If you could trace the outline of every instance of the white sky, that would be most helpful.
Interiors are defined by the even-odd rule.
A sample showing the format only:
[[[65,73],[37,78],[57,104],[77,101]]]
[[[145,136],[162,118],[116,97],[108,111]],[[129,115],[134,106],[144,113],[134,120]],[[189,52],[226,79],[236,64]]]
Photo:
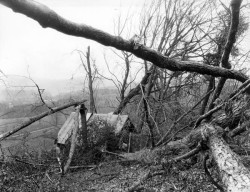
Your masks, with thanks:
[[[35,21],[23,15],[15,13],[10,9],[0,5],[0,69],[6,74],[11,74],[28,76],[27,69],[34,80],[37,78],[41,79],[67,79],[71,78],[72,74],[79,75],[79,66],[80,62],[79,57],[76,53],[71,53],[75,49],[80,49],[85,52],[87,46],[90,45],[91,49],[92,57],[96,59],[96,63],[98,67],[104,65],[103,55],[107,48],[92,41],[77,37],[69,36],[48,28],[44,29]],[[60,0],[39,0],[39,2],[43,3],[64,17],[75,22],[87,24],[110,33],[114,35],[114,21],[120,13],[126,15],[129,10],[131,14],[135,11],[140,12],[145,0]],[[247,32],[246,47],[248,50],[250,38],[250,31]],[[136,25],[136,15],[133,16],[135,17],[131,19],[132,25]],[[105,67],[100,67],[101,69],[105,71]],[[116,67],[114,63],[113,67]]]
[[[0,69],[6,74],[11,74],[28,76],[28,71],[33,79],[39,78],[54,79],[69,79],[73,74],[78,75],[79,67],[80,62],[79,57],[76,53],[72,53],[73,50],[80,49],[85,52],[88,45],[91,46],[92,57],[96,59],[97,66],[104,64],[103,55],[106,48],[92,41],[81,38],[66,35],[49,28],[44,29],[35,21],[21,14],[15,13],[10,9],[0,5]],[[114,21],[119,13],[126,14],[130,11],[131,13],[135,10],[140,10],[145,1],[143,0],[69,0],[38,0],[42,3],[54,10],[59,14],[68,19],[75,22],[87,24],[110,33],[114,35]]]

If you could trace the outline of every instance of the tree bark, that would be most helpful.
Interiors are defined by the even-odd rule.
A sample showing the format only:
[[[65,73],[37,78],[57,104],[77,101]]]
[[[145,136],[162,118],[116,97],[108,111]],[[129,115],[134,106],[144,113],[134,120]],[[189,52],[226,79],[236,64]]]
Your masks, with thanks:
[[[232,151],[222,138],[217,136],[218,135],[214,135],[209,137],[209,146],[213,157],[218,167],[218,168],[222,182],[226,191],[231,192],[249,192],[250,190],[250,171],[245,167],[241,161],[241,159],[237,154]]]

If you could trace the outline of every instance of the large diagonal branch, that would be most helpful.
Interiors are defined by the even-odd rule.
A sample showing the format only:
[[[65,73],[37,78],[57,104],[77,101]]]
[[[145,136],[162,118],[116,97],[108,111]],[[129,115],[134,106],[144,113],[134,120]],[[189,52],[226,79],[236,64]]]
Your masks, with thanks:
[[[25,15],[39,22],[41,26],[45,28],[49,27],[66,34],[75,36],[82,37],[96,41],[106,46],[111,46],[117,49],[130,52],[140,58],[151,62],[158,67],[168,69],[174,71],[181,71],[196,72],[202,74],[206,74],[211,75],[217,77],[224,77],[238,80],[243,82],[249,77],[239,72],[234,70],[222,69],[222,68],[205,65],[201,63],[193,61],[180,61],[168,58],[160,53],[143,45],[138,46],[137,44],[135,47],[135,42],[131,40],[129,41],[122,38],[118,36],[114,36],[102,31],[86,25],[82,24],[78,24],[70,21],[64,18],[59,15],[54,11],[44,5],[31,0],[0,0],[0,3],[10,8],[14,11]]]
[[[83,103],[86,101],[84,100],[81,101],[71,102],[63,105],[59,107],[51,108],[53,109],[46,112],[44,112],[36,116],[34,116],[29,118],[21,124],[16,126],[14,129],[8,132],[4,133],[0,135],[0,141],[1,141],[17,132],[21,130],[35,122],[47,116],[62,110],[68,108],[72,106],[84,104]]]

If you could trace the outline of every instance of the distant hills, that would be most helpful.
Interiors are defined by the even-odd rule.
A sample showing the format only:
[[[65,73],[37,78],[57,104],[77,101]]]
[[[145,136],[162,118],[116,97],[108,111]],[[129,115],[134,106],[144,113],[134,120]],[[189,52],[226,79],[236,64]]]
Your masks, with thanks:
[[[35,85],[33,81],[26,77],[18,76],[8,76],[8,78],[3,78],[0,84],[0,102],[12,102],[16,99],[16,102],[29,103],[33,103],[37,99],[38,95],[37,87]],[[84,88],[84,79],[76,78],[74,79],[35,79],[35,83],[40,87],[41,92],[46,99],[57,97],[60,95],[68,94],[76,92],[88,92],[87,85],[85,81],[85,91]],[[94,87],[98,89],[116,89],[112,82],[105,80],[95,83]]]

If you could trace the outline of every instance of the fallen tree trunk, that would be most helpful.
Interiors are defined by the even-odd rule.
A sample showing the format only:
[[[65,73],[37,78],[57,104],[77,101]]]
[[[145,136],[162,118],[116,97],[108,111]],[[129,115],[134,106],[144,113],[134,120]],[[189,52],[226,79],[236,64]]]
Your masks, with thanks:
[[[222,180],[223,186],[226,191],[241,192],[246,192],[250,191],[250,172],[243,164],[239,155],[232,151],[222,138],[220,132],[219,134],[217,130],[220,128],[211,124],[205,124],[196,132],[197,140],[198,138],[198,132],[200,132],[199,139],[208,142],[206,142],[211,152],[212,156],[215,161]],[[153,150],[148,149],[140,151],[136,153],[132,154],[124,154],[123,157],[129,160],[133,160],[142,161],[146,163],[154,163],[158,161],[165,163],[176,161],[187,158],[194,154],[197,154],[198,150],[202,148],[199,147],[191,152],[190,156],[184,155],[180,158],[173,158],[166,161],[161,160],[167,155],[171,153],[169,146],[167,146],[157,148]]]
[[[132,160],[142,161],[146,163],[152,163],[156,161],[161,161],[162,157],[170,155],[173,151],[187,152],[191,148],[192,148],[204,140],[204,132],[207,126],[206,122],[195,129],[191,130],[188,135],[187,135],[181,139],[174,141],[169,141],[166,145],[158,147],[152,150],[148,149],[142,150],[134,153],[128,154],[124,154],[124,158]],[[230,132],[228,134],[231,138],[242,132],[242,130],[246,130],[246,126],[250,124],[248,123],[244,124],[236,128],[237,124],[244,115],[248,120],[250,117],[250,110],[246,109],[247,101],[239,101],[238,104],[234,106],[233,111],[233,116],[228,116],[222,113],[213,119],[210,123],[217,127],[217,132],[221,135],[225,133],[225,129],[234,125],[234,129]]]
[[[218,168],[223,185],[226,191],[239,192],[249,192],[250,190],[250,172],[243,164],[240,157],[230,149],[230,147],[225,142],[217,133],[215,127],[210,124],[206,125],[206,126],[210,133],[209,134],[213,133],[208,138],[208,145],[210,149],[212,156],[216,163]]]

